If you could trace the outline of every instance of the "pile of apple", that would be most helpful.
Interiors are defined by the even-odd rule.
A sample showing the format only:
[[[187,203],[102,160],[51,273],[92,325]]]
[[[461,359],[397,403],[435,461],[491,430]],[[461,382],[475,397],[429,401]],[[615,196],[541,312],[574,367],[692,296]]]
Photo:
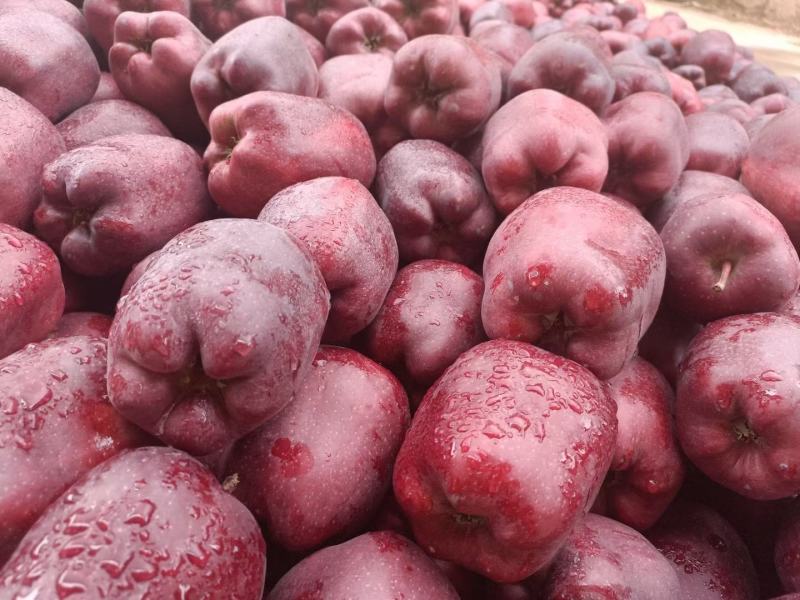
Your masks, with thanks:
[[[800,599],[800,180],[800,79],[777,76],[721,30],[693,31],[675,12],[649,19],[641,0],[83,0],[0,0],[0,600],[148,599],[153,600],[719,600]]]

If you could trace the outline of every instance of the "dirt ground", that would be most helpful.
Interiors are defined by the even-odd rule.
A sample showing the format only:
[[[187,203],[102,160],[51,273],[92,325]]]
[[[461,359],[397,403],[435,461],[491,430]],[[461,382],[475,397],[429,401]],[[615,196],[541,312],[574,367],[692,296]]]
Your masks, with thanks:
[[[800,76],[800,37],[784,34],[771,29],[739,21],[734,21],[684,4],[658,0],[660,1],[646,1],[649,16],[657,16],[671,10],[680,13],[691,28],[698,30],[711,29],[721,29],[729,32],[738,44],[752,48],[757,59],[769,66],[779,74]]]

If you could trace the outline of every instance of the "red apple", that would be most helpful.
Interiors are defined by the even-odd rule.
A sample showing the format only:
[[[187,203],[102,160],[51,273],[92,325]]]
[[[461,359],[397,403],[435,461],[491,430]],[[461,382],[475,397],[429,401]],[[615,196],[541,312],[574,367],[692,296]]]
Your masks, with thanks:
[[[333,24],[325,40],[325,46],[331,55],[378,53],[391,56],[408,41],[408,37],[399,23],[386,12],[370,6],[355,10],[344,15]]]
[[[254,519],[243,505],[224,491],[211,472],[186,454],[173,449],[150,447],[125,452],[99,465],[66,491],[42,516],[28,532],[0,574],[0,585],[9,598],[44,594],[51,598],[65,598],[76,594],[102,597],[187,598],[191,595],[260,600],[265,576],[265,543]]]
[[[410,419],[407,396],[398,381],[387,371],[355,351],[324,345],[316,355],[310,372],[296,390],[294,400],[275,418],[236,444],[226,469],[228,480],[236,485],[234,493],[264,525],[270,540],[293,552],[311,550],[333,539],[351,535],[370,518],[379,506],[390,486],[392,467]],[[341,439],[349,440],[343,447]]]
[[[788,90],[784,81],[775,74],[770,68],[765,65],[757,63],[752,63],[739,72],[735,79],[731,83],[731,87],[740,99],[746,102],[750,103],[759,98],[772,94],[787,94]]]
[[[175,11],[188,18],[190,14],[192,0],[83,0],[83,10],[92,37],[99,45],[103,52],[108,52],[114,41],[114,28],[117,17],[123,12],[128,11],[143,13],[161,11]]]
[[[333,24],[341,17],[350,12],[370,5],[369,0],[286,0],[286,8],[287,18],[323,43]]]
[[[689,160],[685,168],[692,170],[706,171],[715,173],[736,179],[739,175],[742,162],[749,148],[750,140],[744,127],[734,118],[724,113],[708,112],[703,112],[687,116],[686,123],[689,135]]]
[[[639,355],[654,365],[667,379],[674,388],[676,384],[679,368],[690,342],[703,327],[675,314],[662,306],[656,315],[651,325],[640,341],[638,349]]]
[[[709,83],[713,84],[725,82],[729,76],[734,63],[736,48],[734,41],[728,33],[719,30],[709,29],[698,34],[688,41],[683,48],[680,59],[683,64],[693,64],[703,67]]]
[[[788,514],[784,518],[779,529],[774,552],[775,567],[786,592],[800,592],[800,513],[795,502]]]
[[[245,22],[266,16],[275,16],[284,17],[286,13],[285,0],[191,0],[192,17],[202,32],[214,41]]]
[[[518,582],[548,565],[590,506],[598,492],[613,455],[616,432],[615,406],[600,382],[587,370],[568,360],[521,342],[498,340],[483,343],[462,354],[427,393],[414,418],[395,465],[394,493],[411,523],[416,539],[435,557],[451,561],[498,582]]]
[[[413,3],[402,0],[373,0],[372,5],[392,16],[403,28],[409,39],[431,34],[447,34],[452,32],[458,22],[459,13],[457,0],[417,0]]]
[[[639,340],[652,321],[660,302],[665,272],[664,249],[656,232],[635,210],[612,199],[585,190],[559,187],[534,195],[504,221],[495,233],[486,252],[483,273],[486,284],[482,307],[483,324],[489,337],[521,340],[540,344],[585,366],[605,380],[619,373],[634,354]]]
[[[107,338],[112,322],[112,318],[104,314],[92,312],[70,312],[64,314],[58,322],[55,327],[47,336],[48,339],[69,337],[78,335]]]
[[[220,219],[193,226],[169,242],[164,248],[148,259],[140,277],[120,302],[109,337],[109,400],[124,416],[167,443],[196,455],[209,455],[250,432],[280,412],[291,400],[295,389],[308,372],[322,334],[329,307],[328,293],[318,268],[300,242],[281,229],[259,221],[239,219]]]
[[[89,102],[96,102],[106,100],[123,100],[126,98],[119,89],[111,73],[105,71],[101,71],[99,83],[94,95]]]

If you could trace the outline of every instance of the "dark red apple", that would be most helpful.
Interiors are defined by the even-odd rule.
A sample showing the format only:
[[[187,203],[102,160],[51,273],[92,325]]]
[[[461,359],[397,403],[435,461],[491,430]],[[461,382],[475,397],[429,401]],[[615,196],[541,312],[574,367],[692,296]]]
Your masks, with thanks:
[[[443,144],[430,140],[409,140],[396,145],[383,157],[378,165],[375,187],[376,198],[386,214],[397,237],[401,261],[407,263],[417,260],[437,258],[472,265],[480,259],[497,224],[497,216],[484,188],[480,174],[466,159]]]
[[[504,85],[504,97],[507,80],[514,65],[530,48],[534,42],[528,30],[515,24],[498,21],[488,21],[470,30],[470,37],[481,46],[498,56],[500,63],[501,75]]]
[[[65,598],[76,595],[111,598],[136,597],[166,598],[219,597],[253,600],[261,600],[265,571],[265,543],[255,520],[243,505],[224,491],[211,472],[191,457],[175,449],[150,447],[127,451],[100,464],[62,494],[28,532],[0,574],[3,598],[10,598],[44,594],[50,598]]]
[[[783,80],[779,77],[768,67],[762,64],[756,63],[752,63],[741,71],[731,83],[731,87],[739,98],[746,102],[750,103],[759,98],[772,94],[787,94],[788,90]]]
[[[126,100],[112,99],[92,102],[76,110],[57,124],[56,128],[63,138],[67,150],[72,150],[78,147],[92,144],[100,139],[117,135],[136,134],[157,135],[171,138],[171,133],[156,115],[140,105]]]
[[[701,66],[705,71],[707,79],[710,84],[722,83],[727,81],[734,63],[736,50],[736,45],[729,34],[720,30],[709,29],[699,33],[687,42],[683,49],[680,57],[682,64],[692,64]]]
[[[665,75],[658,69],[647,66],[612,62],[609,72],[615,83],[615,89],[613,101],[616,102],[632,94],[645,91],[659,93],[671,98],[672,89],[669,82]]]
[[[192,18],[200,30],[212,40],[216,40],[233,29],[245,22],[266,16],[275,16],[284,17],[286,13],[286,8],[284,0],[191,0]]]
[[[67,337],[31,345],[0,360],[0,511],[3,515],[0,525],[0,567],[4,564],[22,537],[51,503],[68,487],[90,469],[125,449],[146,443],[147,436],[115,412],[106,395],[106,342],[97,337]]]
[[[482,142],[481,169],[485,184],[495,206],[502,215],[508,215],[530,196],[540,190],[551,186],[571,186],[599,192],[608,173],[608,137],[600,120],[585,106],[555,91],[541,89],[524,93],[511,100],[498,110],[487,123]],[[525,127],[519,127],[522,121],[530,124]]]
[[[687,116],[686,123],[689,135],[689,146],[690,154],[686,168],[691,170],[706,171],[715,173],[736,179],[739,175],[742,162],[749,148],[750,140],[744,127],[734,118],[724,113],[708,112],[703,112]]]
[[[287,18],[309,33],[323,43],[329,31],[334,23],[344,15],[350,12],[370,5],[369,0],[286,0],[286,8]]]
[[[391,56],[408,41],[408,37],[399,23],[386,12],[370,6],[355,10],[344,15],[334,23],[327,35],[325,42],[326,48],[331,55],[378,53]]]
[[[794,441],[800,429],[796,408],[800,399],[800,375],[797,368],[800,345],[800,319],[771,312],[730,317],[711,323],[694,338],[684,359],[677,385],[676,410],[677,431],[683,450],[692,462],[711,479],[744,496],[759,500],[771,500],[796,495],[800,489],[800,446]]]
[[[673,424],[674,395],[668,381],[652,365],[638,357],[631,360],[619,374],[608,381],[609,395],[617,404],[618,433],[615,452],[608,478],[601,493],[606,507],[604,514],[641,531],[648,529],[658,520],[674,499],[682,485],[684,477],[684,468]]]
[[[480,305],[484,287],[482,279],[472,271],[462,265],[442,260],[422,260],[413,263],[399,271],[379,313],[365,333],[365,349],[369,356],[391,368],[407,383],[412,384],[424,392],[460,355],[485,339],[480,317]]]
[[[49,247],[33,236],[6,224],[0,223],[0,359],[30,343],[41,340],[53,329],[62,315],[65,301],[65,295],[58,259]]]
[[[70,312],[64,314],[58,322],[55,327],[47,336],[48,339],[69,337],[78,335],[107,338],[109,333],[113,318],[101,313],[89,312]]]
[[[366,186],[370,185],[375,174],[376,160],[370,139],[363,125],[350,113],[321,100],[276,92],[256,92],[220,105],[212,114],[209,123],[212,140],[203,157],[209,171],[208,186],[214,200],[227,212],[236,216],[255,217],[273,195],[291,185],[324,176],[340,176],[356,179]]]
[[[679,368],[690,342],[703,327],[677,315],[662,306],[656,315],[651,325],[640,341],[638,348],[639,355],[654,365],[667,379],[672,386],[676,385]]]
[[[491,53],[469,38],[446,35],[428,35],[408,42],[394,55],[392,71],[385,97],[385,107],[387,114],[405,128],[413,137],[431,139],[449,144],[478,130],[495,111],[500,104],[502,87],[499,65]]]
[[[794,159],[800,152],[800,106],[789,109],[771,120],[754,138],[742,166],[742,182],[758,201],[762,204],[780,220],[796,247],[800,246],[800,175]]]
[[[192,0],[83,0],[83,11],[92,37],[99,45],[103,52],[108,52],[114,41],[114,28],[117,17],[125,11],[144,13],[160,11],[170,11],[177,12],[188,18],[190,14]]]
[[[674,505],[657,526],[648,532],[648,538],[674,566],[680,582],[680,594],[673,597],[689,600],[758,600],[758,583],[751,558],[745,545],[733,527],[719,514],[703,505],[685,502]]]
[[[458,23],[459,13],[457,0],[417,0],[413,3],[402,0],[373,0],[372,5],[392,16],[403,28],[409,39],[431,34],[447,34],[452,32]]]
[[[76,273],[93,276],[106,275],[122,271],[159,249],[171,238],[211,214],[211,204],[206,187],[202,160],[192,148],[179,140],[164,136],[130,134],[105,138],[65,153],[45,167],[42,177],[42,200],[34,214],[34,224],[39,235],[56,249],[64,262]]]
[[[528,200],[500,225],[489,244],[484,262],[483,274],[486,285],[482,307],[483,324],[489,337],[521,340],[542,345],[585,366],[605,380],[616,375],[635,353],[639,340],[652,321],[661,299],[665,273],[664,249],[658,235],[637,211],[605,196],[576,188],[558,187],[539,193]]]
[[[356,180],[339,177],[325,177],[294,185],[280,192],[271,199],[260,213],[258,219],[288,231],[305,246],[317,264],[331,295],[331,307],[323,338],[326,343],[344,343],[372,322],[378,312],[391,285],[398,267],[398,249],[390,223],[367,189]]]
[[[800,513],[796,501],[789,512],[784,518],[778,531],[778,536],[776,540],[774,553],[775,567],[786,592],[800,592]]]
[[[40,199],[41,191],[41,171],[45,165],[59,156],[66,148],[60,133],[41,112],[23,98],[0,86],[0,160],[0,222],[16,227],[27,228],[31,221],[32,214]]]
[[[289,403],[296,388],[308,372],[322,334],[329,307],[328,292],[318,268],[301,243],[282,230],[267,223],[242,219],[218,219],[194,226],[179,235],[148,259],[140,277],[120,302],[109,337],[109,400],[124,416],[171,445],[201,456],[215,452],[265,423]]]
[[[679,580],[670,562],[643,536],[626,525],[598,515],[590,514],[573,531],[549,568],[541,600],[591,600],[595,599],[612,600],[675,600],[682,597]]]
[[[332,540],[350,536],[368,521],[378,508],[391,484],[392,467],[410,419],[408,400],[402,387],[392,374],[354,350],[322,345],[313,362],[311,370],[297,389],[293,401],[278,416],[236,444],[225,471],[235,494],[264,525],[270,540],[293,552],[308,551]]]
[[[169,10],[150,13],[124,12],[116,19],[114,44],[109,51],[109,62],[111,71],[119,88],[127,98],[147,108],[160,117],[176,136],[190,143],[205,143],[209,136],[197,112],[190,88],[190,81],[194,69],[209,49],[211,42],[183,15]]]
[[[341,544],[322,549],[299,563],[284,576],[267,596],[265,600],[297,600],[317,598],[328,600],[375,600],[379,598],[402,598],[412,600],[459,600],[458,594],[434,562],[419,548],[403,536],[392,532],[382,531],[366,533]]]
[[[700,90],[706,87],[705,71],[698,65],[682,65],[673,69],[672,72],[690,81],[694,85],[695,89]]]
[[[42,112],[48,119],[55,122],[88,102],[94,94],[99,82],[100,72],[98,64],[86,39],[70,25],[45,11],[18,11],[0,12],[0,86],[22,97]]]
[[[460,356],[427,393],[413,420],[395,464],[394,494],[410,521],[416,538],[433,556],[454,562],[498,582],[519,582],[549,564],[596,497],[613,455],[616,435],[615,405],[597,378],[576,363],[522,342],[495,340],[478,345]]]

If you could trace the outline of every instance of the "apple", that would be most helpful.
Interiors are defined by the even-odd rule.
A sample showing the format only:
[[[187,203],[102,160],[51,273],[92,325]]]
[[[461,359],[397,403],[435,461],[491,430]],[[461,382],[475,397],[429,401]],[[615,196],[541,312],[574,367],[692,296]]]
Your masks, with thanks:
[[[725,194],[707,194],[692,198],[677,206],[660,232],[667,258],[667,272],[665,288],[665,301],[675,311],[696,322],[707,322],[733,315],[778,310],[794,296],[800,285],[800,258],[778,219],[751,197],[745,194],[729,193]]]
[[[676,184],[689,159],[690,153],[690,138],[684,118],[675,102],[665,95],[653,92],[639,92],[611,105],[604,115],[604,121],[608,134],[609,171],[603,189],[620,196],[642,209],[646,208],[660,198]]]
[[[763,127],[753,140],[742,166],[742,182],[758,201],[779,219],[796,247],[800,246],[800,212],[797,207],[800,203],[800,174],[796,168],[793,158],[800,150],[800,106],[792,108],[778,115]]]
[[[106,342],[97,337],[69,337],[33,344],[0,360],[0,507],[3,517],[0,527],[0,567],[5,562],[25,533],[60,494],[90,469],[124,450],[147,442],[147,436],[115,412],[106,395]]]
[[[745,545],[730,523],[713,510],[700,504],[683,502],[673,506],[656,526],[648,532],[648,538],[674,566],[680,582],[680,594],[672,597],[690,600],[758,600],[758,583],[751,558]]]
[[[379,162],[374,186],[376,198],[386,214],[396,235],[402,262],[407,263],[418,260],[438,258],[471,265],[480,260],[491,236],[497,225],[497,216],[485,190],[479,173],[465,158],[441,143],[430,140],[407,140],[393,147]]]
[[[446,35],[428,35],[409,41],[394,55],[391,75],[385,94],[385,108],[388,115],[406,129],[412,137],[431,139],[449,144],[478,130],[495,111],[500,104],[502,87],[499,65],[491,53],[469,38]]]
[[[708,112],[703,112],[687,116],[686,123],[689,135],[689,144],[690,154],[686,169],[713,172],[736,179],[739,175],[742,161],[747,153],[750,144],[750,140],[744,127],[734,118],[724,113]]]
[[[105,71],[101,71],[100,75],[100,79],[96,92],[89,102],[97,102],[105,100],[123,100],[126,98],[119,89],[111,73]]]
[[[646,530],[656,522],[670,505],[680,489],[684,478],[684,468],[673,424],[674,395],[668,382],[652,365],[638,357],[631,360],[619,374],[608,381],[608,394],[617,404],[618,433],[614,457],[607,480],[601,493],[606,507],[604,514],[640,531]]]
[[[669,81],[672,92],[671,96],[673,100],[680,108],[682,114],[687,115],[695,113],[704,110],[704,105],[701,98],[695,88],[693,82],[684,77],[672,72],[663,72]]]
[[[53,598],[78,594],[111,597],[131,597],[176,598],[188,594],[261,600],[265,571],[265,543],[255,520],[243,505],[224,491],[211,472],[188,455],[170,448],[148,447],[124,452],[98,465],[62,494],[27,533],[6,565],[0,571],[0,585],[9,598],[36,595],[43,591]]]
[[[486,21],[471,29],[469,36],[482,47],[492,52],[498,57],[504,89],[504,97],[507,96],[507,82],[514,64],[530,49],[534,42],[528,30],[515,24],[498,21]]]
[[[403,598],[414,599],[459,600],[458,594],[434,562],[419,548],[403,536],[390,531],[379,531],[366,533],[343,543],[322,549],[302,561],[284,575],[267,596],[265,600],[297,600],[305,598],[323,597],[327,600],[374,600],[378,598]]]
[[[47,335],[47,339],[71,337],[80,335],[104,338],[107,338],[109,333],[113,318],[101,313],[91,312],[70,312],[64,314],[58,322],[53,330]]]
[[[214,41],[245,22],[266,16],[275,16],[284,17],[286,13],[285,0],[191,0],[192,18],[202,32]]]
[[[491,240],[485,256],[483,274],[486,285],[482,305],[483,324],[489,338],[515,339],[538,344],[585,366],[603,380],[615,376],[633,356],[640,338],[653,320],[661,298],[665,274],[665,256],[659,236],[637,211],[605,196],[577,188],[557,187],[539,193],[529,199],[502,223]]]
[[[706,87],[707,81],[706,83],[705,71],[698,65],[680,65],[672,70],[673,73],[682,77],[690,81],[694,85],[695,89],[700,90]]]
[[[756,63],[752,63],[741,71],[731,83],[731,87],[740,99],[746,102],[751,103],[759,98],[772,94],[780,94],[784,95],[788,93],[786,85],[770,68],[762,64]]]
[[[648,66],[632,64],[623,62],[612,62],[609,72],[615,83],[615,89],[613,101],[616,102],[632,94],[645,91],[659,93],[671,98],[671,87],[665,75],[659,70]]]
[[[732,117],[744,125],[754,118],[758,116],[758,112],[748,104],[738,99],[723,99],[709,105],[706,111],[723,113]]]
[[[366,54],[377,53],[384,54],[390,57],[409,41],[405,32],[398,22],[389,14],[372,6],[368,6],[347,13],[335,22],[330,29],[325,40],[325,47],[332,56],[348,54]]]
[[[0,0],[0,12],[7,12],[24,10],[31,11],[39,11],[47,13],[60,19],[73,28],[86,38],[90,37],[89,36],[88,26],[81,10],[65,0]],[[31,18],[37,18],[32,15]]]
[[[410,39],[432,34],[447,34],[453,32],[459,20],[459,12],[457,0],[416,0],[413,4],[402,0],[373,0],[371,5],[386,12],[400,24]]]
[[[172,137],[169,130],[156,115],[140,105],[126,100],[111,99],[91,102],[78,109],[59,122],[56,127],[63,139],[67,150],[72,150],[81,146],[91,145],[101,139],[117,135],[134,134],[154,135]]]
[[[41,111],[48,119],[55,122],[88,102],[94,94],[99,82],[100,72],[98,64],[86,39],[71,26],[61,19],[46,12],[25,10],[0,12],[0,37],[3,41],[0,47],[0,81],[4,88],[19,95]]]
[[[555,91],[540,89],[526,92],[512,99],[498,110],[487,123],[481,144],[481,169],[486,187],[497,210],[505,217],[539,190],[554,186],[571,186],[599,192],[608,173],[608,137],[600,120],[585,106]],[[522,121],[530,123],[528,127],[518,126]]]
[[[672,600],[681,597],[681,586],[672,564],[643,536],[626,525],[598,515],[590,514],[575,527],[549,569],[541,600],[588,600],[594,598],[613,600]]]
[[[442,260],[421,260],[410,264],[399,271],[380,310],[364,334],[364,349],[369,356],[392,369],[406,385],[423,392],[462,354],[485,339],[480,316],[481,298],[484,290],[483,281],[477,274],[462,265]]]
[[[495,340],[478,345],[461,355],[429,389],[415,415],[395,464],[394,493],[412,526],[416,540],[434,557],[454,562],[497,582],[520,582],[549,564],[594,501],[612,459],[616,434],[615,407],[598,378],[577,364],[523,342]]]
[[[114,43],[109,52],[109,63],[113,77],[125,97],[147,108],[160,117],[176,136],[190,143],[207,143],[208,134],[196,110],[190,87],[190,81],[194,69],[209,49],[211,42],[183,15],[169,10],[149,13],[124,12],[116,19]]]
[[[144,13],[160,11],[171,11],[176,12],[188,18],[190,16],[192,0],[83,0],[82,9],[92,37],[100,47],[103,53],[107,53],[114,43],[114,29],[116,20],[121,13],[128,11]]]
[[[367,189],[356,180],[339,177],[325,177],[294,185],[285,189],[274,196],[261,212],[258,219],[287,231],[304,245],[317,264],[331,295],[331,307],[323,338],[326,343],[343,343],[362,330],[375,318],[392,284],[398,265],[398,249],[390,223]]]
[[[161,247],[172,237],[209,215],[211,208],[201,160],[191,147],[174,138],[152,135],[129,134],[104,138],[65,153],[45,167],[42,177],[42,200],[34,214],[34,224],[39,235],[57,250],[62,259],[71,270],[84,275],[97,276],[123,271]]]
[[[264,525],[270,540],[292,552],[309,551],[338,538],[349,537],[367,522],[377,510],[391,484],[392,467],[410,419],[408,400],[400,383],[386,370],[353,350],[331,346],[322,346],[313,361],[311,370],[297,389],[293,401],[276,417],[237,443],[227,464],[226,473],[234,493]]]
[[[591,35],[586,32],[565,31],[552,34],[534,45],[520,58],[511,71],[508,83],[509,96],[513,97],[529,90],[545,88],[560,92],[584,105],[597,114],[602,114],[611,102],[614,94],[614,80],[609,72],[611,54],[606,43],[595,33]]]
[[[16,227],[27,228],[31,221],[32,214],[40,199],[41,189],[41,171],[43,166],[60,155],[66,148],[60,133],[41,112],[28,102],[0,85],[0,122],[4,124],[0,129],[0,222]]]
[[[358,9],[370,6],[370,2],[366,0],[286,0],[286,17],[321,42],[325,41],[327,35],[333,24],[344,15]]]
[[[721,83],[727,81],[734,63],[736,48],[734,41],[728,33],[719,30],[709,29],[699,33],[686,43],[682,50],[680,58],[682,64],[692,64],[701,66],[705,71],[707,79],[710,84]]]
[[[759,98],[751,102],[750,106],[759,116],[768,115],[774,115],[795,106],[797,103],[785,95],[778,93],[774,93]],[[750,122],[745,124],[745,129],[750,133]],[[750,135],[750,139],[754,136]]]
[[[219,450],[260,426],[284,408],[309,370],[320,340],[329,309],[328,291],[317,267],[303,245],[288,233],[267,223],[242,219],[217,219],[189,228],[148,259],[138,279],[120,302],[109,337],[108,391],[111,402],[121,414],[170,445],[203,457]]]
[[[794,503],[788,514],[784,518],[778,531],[778,536],[776,540],[774,554],[775,567],[786,592],[800,592],[800,513],[797,508],[798,504]]]
[[[351,113],[322,100],[277,92],[255,92],[217,106],[208,122],[212,138],[203,158],[209,172],[208,187],[213,199],[227,212],[235,216],[255,218],[272,196],[293,184],[325,176],[340,176],[356,179],[366,186],[370,185],[375,174],[376,162],[371,142],[365,128]]]
[[[677,431],[682,448],[690,460],[711,479],[744,496],[758,500],[772,500],[796,495],[800,489],[800,451],[793,438],[800,429],[795,409],[799,398],[796,348],[800,339],[800,319],[771,312],[728,317],[711,323],[694,338],[683,361],[677,385],[676,406]]]
[[[199,59],[191,75],[191,92],[202,121],[208,126],[210,113],[221,104],[257,91],[271,91],[315,97],[319,87],[319,77],[316,65],[297,27],[282,17],[263,17],[242,24],[218,40]]]
[[[640,356],[654,365],[673,387],[676,385],[679,368],[690,342],[703,327],[673,313],[665,307],[661,306],[652,323],[640,341],[638,351]]]
[[[7,356],[28,344],[43,339],[55,326],[62,315],[65,301],[65,294],[57,257],[48,246],[33,236],[12,226],[0,222],[0,358]]]

